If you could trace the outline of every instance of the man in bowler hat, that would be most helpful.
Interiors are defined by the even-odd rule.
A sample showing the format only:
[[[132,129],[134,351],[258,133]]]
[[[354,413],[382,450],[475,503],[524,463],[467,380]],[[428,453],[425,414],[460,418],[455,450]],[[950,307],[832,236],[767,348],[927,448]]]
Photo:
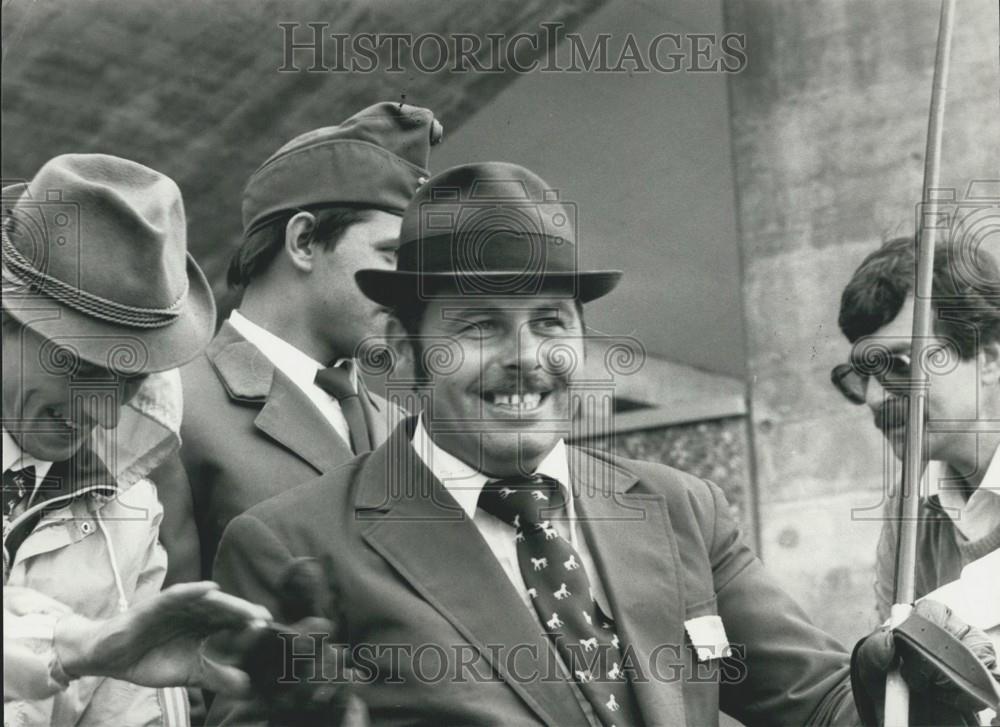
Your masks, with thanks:
[[[341,464],[381,443],[399,414],[365,387],[352,360],[365,343],[383,333],[385,309],[360,293],[353,276],[359,268],[394,268],[401,214],[418,186],[427,179],[430,148],[441,140],[442,128],[428,109],[396,103],[378,103],[336,125],[303,133],[280,148],[251,175],[243,195],[244,240],[230,264],[229,283],[243,288],[242,300],[205,351],[182,370],[185,402],[180,459],[168,463],[158,475],[165,507],[164,540],[171,557],[169,582],[208,578],[219,538],[230,519],[255,504]]]
[[[716,725],[720,708],[749,724],[857,724],[848,653],[815,626],[771,578],[742,539],[719,487],[660,464],[626,460],[566,444],[576,415],[576,366],[585,357],[583,306],[611,292],[622,273],[578,270],[573,219],[546,182],[522,166],[492,162],[459,166],[437,175],[421,188],[403,216],[398,270],[363,269],[356,274],[364,294],[393,311],[387,337],[426,402],[419,415],[406,420],[370,455],[251,509],[231,522],[220,544],[215,573],[226,589],[282,613],[282,574],[308,557],[328,564],[328,617],[339,625],[331,640],[348,646],[374,724]],[[876,701],[893,643],[881,633],[859,646],[854,686]],[[209,718],[240,725],[253,707],[218,699]],[[978,645],[962,624],[935,610],[930,617]]]
[[[211,338],[216,310],[208,284],[186,249],[185,217],[179,189],[170,178],[137,163],[101,154],[67,154],[48,161],[29,184],[5,190],[2,237],[4,665],[4,721],[13,725],[121,725],[186,724],[186,695],[176,687],[192,683],[235,692],[248,687],[246,674],[207,660],[198,647],[205,634],[270,616],[266,610],[213,593],[213,584],[193,584],[160,595],[167,557],[157,538],[162,509],[147,473],[177,447],[182,394],[175,368],[197,355]]]

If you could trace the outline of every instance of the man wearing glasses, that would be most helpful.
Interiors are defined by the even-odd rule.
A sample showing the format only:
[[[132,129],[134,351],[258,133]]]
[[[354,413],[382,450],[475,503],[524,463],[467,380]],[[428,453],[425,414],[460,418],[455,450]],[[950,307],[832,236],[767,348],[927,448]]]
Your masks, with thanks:
[[[1000,272],[995,261],[987,253],[952,244],[939,246],[934,259],[932,302],[935,323],[925,365],[930,383],[927,398],[927,458],[933,461],[928,478],[932,495],[921,501],[916,582],[918,598],[958,579],[969,564],[989,565],[991,572],[979,585],[1000,584],[998,555],[982,560],[1000,548]],[[852,403],[870,407],[875,423],[897,456],[902,458],[906,442],[907,390],[912,365],[910,357],[914,301],[915,244],[912,238],[895,238],[863,260],[843,292],[839,316],[840,329],[852,344],[851,362],[834,368],[832,381]],[[879,616],[885,619],[892,603],[898,522],[886,519],[879,543],[876,567],[876,594]]]

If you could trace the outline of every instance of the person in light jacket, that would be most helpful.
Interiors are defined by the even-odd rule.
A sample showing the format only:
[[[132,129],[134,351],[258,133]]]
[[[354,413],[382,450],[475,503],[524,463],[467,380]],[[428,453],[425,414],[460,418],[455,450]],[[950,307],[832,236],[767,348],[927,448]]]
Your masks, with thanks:
[[[29,184],[5,192],[2,246],[4,644],[15,664],[28,665],[32,653],[51,663],[37,674],[42,684],[18,686],[20,696],[38,695],[5,702],[5,725],[163,725],[187,723],[186,699],[182,689],[156,689],[98,675],[73,678],[72,666],[58,662],[57,632],[67,612],[85,619],[106,620],[159,593],[166,571],[166,553],[157,540],[162,508],[148,473],[178,447],[182,404],[178,366],[195,357],[211,339],[216,310],[208,283],[186,249],[185,217],[179,189],[170,178],[137,163],[101,154],[67,154],[48,161]]]

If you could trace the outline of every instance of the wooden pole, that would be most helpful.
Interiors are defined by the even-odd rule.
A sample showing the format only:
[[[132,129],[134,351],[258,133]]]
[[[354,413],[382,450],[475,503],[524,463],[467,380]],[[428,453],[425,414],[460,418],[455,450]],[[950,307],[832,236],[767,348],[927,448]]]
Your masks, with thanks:
[[[932,191],[940,188],[940,168],[946,91],[950,60],[955,0],[942,0],[931,99],[922,193],[923,206],[918,219],[918,238],[911,355],[913,379],[908,398],[907,436],[903,466],[903,480],[899,495],[899,536],[896,559],[895,596],[890,618],[891,626],[899,625],[909,615],[915,596],[915,571],[920,492],[920,481],[924,468],[924,446],[926,402],[929,380],[924,361],[924,354],[929,337],[934,333],[931,301],[934,259],[938,233],[938,201]],[[885,727],[906,727],[909,723],[909,689],[895,668],[887,677],[884,720]]]

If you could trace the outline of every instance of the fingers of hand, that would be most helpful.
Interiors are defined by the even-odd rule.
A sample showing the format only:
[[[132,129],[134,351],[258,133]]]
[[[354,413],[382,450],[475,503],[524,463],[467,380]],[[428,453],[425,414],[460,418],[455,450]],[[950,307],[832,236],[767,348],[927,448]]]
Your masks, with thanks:
[[[260,605],[252,603],[241,598],[223,592],[218,589],[205,593],[201,600],[201,604],[208,607],[210,615],[216,618],[220,622],[233,623],[258,621],[265,622],[271,620],[272,616],[268,609]]]
[[[266,625],[258,622],[254,622],[241,628],[226,630],[218,630],[206,637],[202,642],[202,650],[215,661],[227,664],[236,665],[241,664],[255,644],[261,640],[268,637],[271,631]]]
[[[881,627],[866,638],[860,648],[858,655],[862,675],[865,679],[884,680],[885,676],[894,664],[896,653],[892,633],[887,627]]]
[[[995,671],[997,667],[997,655],[991,639],[985,632],[968,624],[953,613],[950,608],[939,602],[931,600],[924,600],[917,603],[914,609],[915,613],[940,626],[957,639],[967,648],[991,671]]]
[[[247,697],[252,694],[251,681],[249,676],[241,670],[235,667],[217,662],[202,654],[200,673],[191,685],[201,687],[217,693],[239,698]]]
[[[332,625],[327,619],[311,618],[302,620],[282,631],[272,627],[264,629],[252,629],[240,638],[239,645],[243,650],[243,655],[239,663],[250,676],[255,689],[264,694],[271,694],[283,690],[281,682],[287,684],[290,676],[295,683],[330,679],[335,681],[341,678],[343,660],[337,650],[328,644]]]
[[[218,585],[210,581],[196,582],[177,584],[171,586],[160,592],[159,597],[164,605],[181,605],[198,600],[206,594],[210,592],[218,590]]]
[[[221,629],[242,627],[255,622],[265,622],[271,618],[270,612],[265,608],[219,590],[216,584],[209,582],[176,585],[162,592],[156,599],[160,599],[158,603],[151,603],[157,619],[170,624],[175,632],[206,636]]]
[[[912,690],[926,694],[930,700],[964,711],[975,711],[981,707],[977,699],[958,686],[950,675],[932,660],[916,651],[905,649],[901,669],[905,680]],[[943,629],[952,637],[962,643],[957,648],[965,647],[988,669],[993,670],[996,666],[996,656],[992,642],[984,632],[968,624],[956,615],[946,606],[938,602],[926,600],[917,603],[914,609],[915,614]]]
[[[958,639],[962,639],[969,628],[965,622],[953,615],[949,607],[937,601],[924,599],[916,604],[912,612],[943,628]]]

